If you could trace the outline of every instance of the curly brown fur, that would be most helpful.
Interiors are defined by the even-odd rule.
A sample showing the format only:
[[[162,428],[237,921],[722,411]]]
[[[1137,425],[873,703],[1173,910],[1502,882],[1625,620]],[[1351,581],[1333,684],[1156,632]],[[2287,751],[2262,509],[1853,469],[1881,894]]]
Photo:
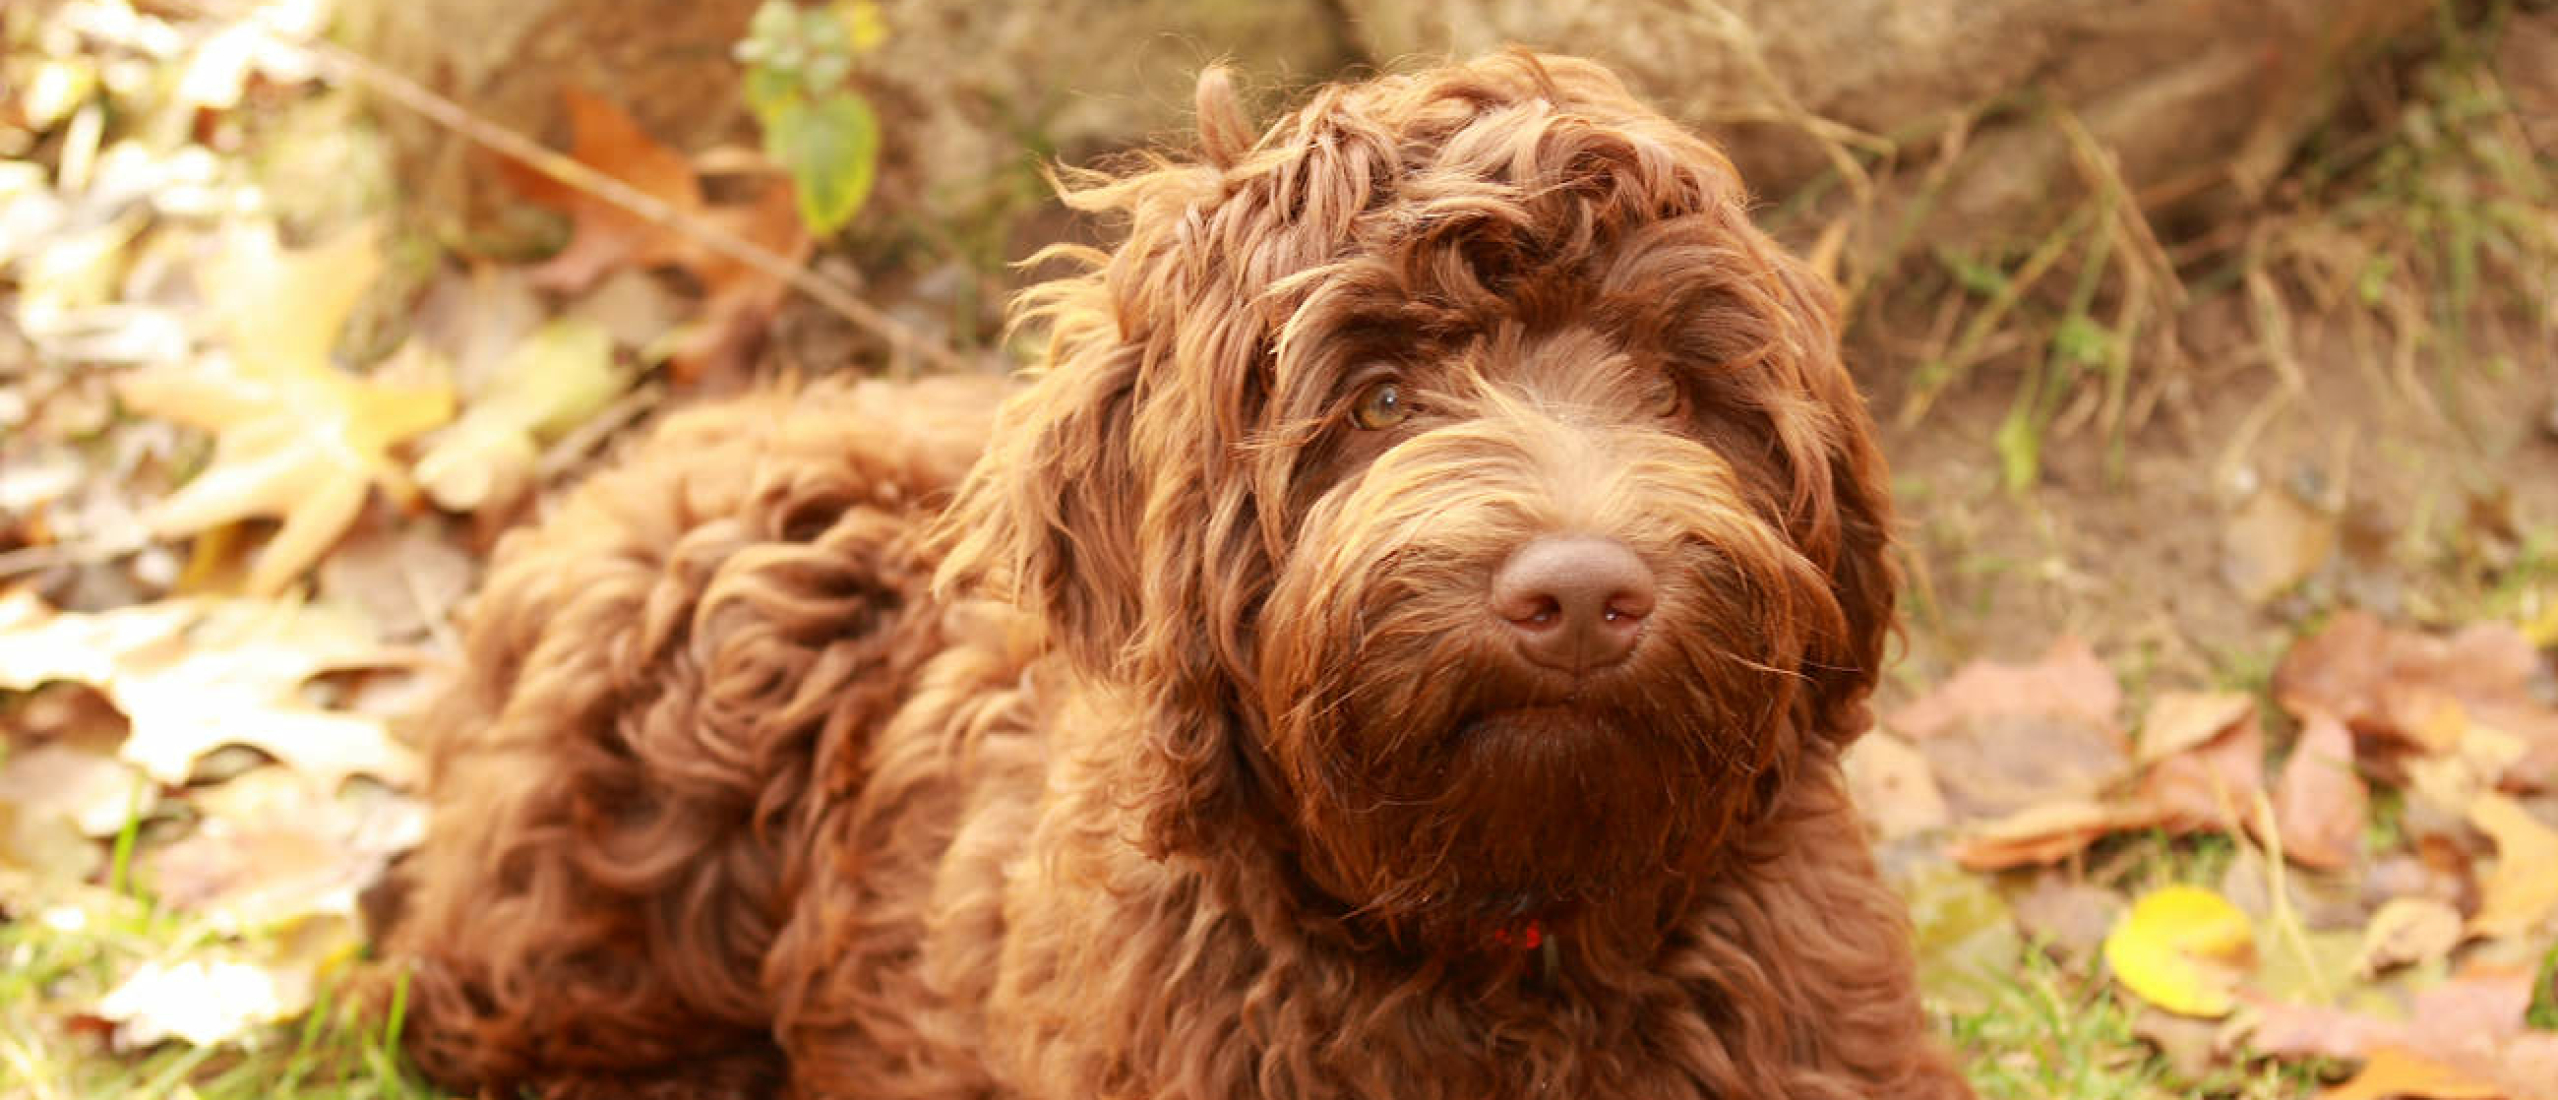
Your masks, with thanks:
[[[1583,61],[1513,54],[1325,91],[1255,140],[1217,73],[1201,80],[1201,159],[1076,180],[1071,202],[1125,219],[1125,242],[1029,299],[1051,336],[1047,364],[989,420],[996,382],[824,385],[692,411],[503,552],[470,626],[471,679],[426,723],[438,815],[386,948],[412,972],[411,1051],[439,1081],[506,1094],[857,1097],[1965,1097],[1925,1030],[1898,902],[1878,880],[1839,781],[1838,750],[1859,733],[1893,605],[1884,468],[1838,348],[1827,290],[1751,225],[1730,164]],[[1658,578],[1659,600],[1620,664],[1565,673],[1526,660],[1485,594],[1514,549],[1556,533],[1614,540]],[[1363,428],[1351,407],[1390,377],[1406,404]]]

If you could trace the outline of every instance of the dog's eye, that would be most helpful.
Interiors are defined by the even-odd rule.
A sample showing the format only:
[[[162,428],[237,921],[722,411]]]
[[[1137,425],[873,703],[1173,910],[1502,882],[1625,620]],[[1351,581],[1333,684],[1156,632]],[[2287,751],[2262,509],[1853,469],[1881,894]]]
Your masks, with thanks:
[[[1352,418],[1357,427],[1367,430],[1382,430],[1399,424],[1409,417],[1411,410],[1400,389],[1399,383],[1392,381],[1380,381],[1369,385],[1360,392],[1352,408]]]
[[[1660,418],[1673,420],[1684,419],[1689,411],[1690,396],[1686,387],[1673,380],[1663,386],[1655,399],[1655,412]]]

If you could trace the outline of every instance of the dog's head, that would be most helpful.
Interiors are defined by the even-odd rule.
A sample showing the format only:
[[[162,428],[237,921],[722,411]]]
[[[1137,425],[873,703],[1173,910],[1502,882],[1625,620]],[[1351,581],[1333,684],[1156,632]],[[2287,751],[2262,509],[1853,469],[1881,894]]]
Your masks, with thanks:
[[[986,578],[1039,615],[1082,673],[1146,700],[1149,721],[1130,746],[1148,845],[1212,858],[1233,844],[1275,842],[1320,889],[1399,932],[1461,937],[1690,873],[1754,817],[1801,760],[1859,733],[1893,604],[1883,469],[1860,398],[1839,360],[1831,294],[1747,221],[1741,181],[1715,149],[1634,101],[1606,71],[1580,60],[1508,55],[1326,91],[1254,140],[1217,72],[1199,85],[1201,160],[1082,180],[1069,202],[1126,219],[1127,239],[1085,273],[1032,291],[1029,311],[1051,327],[1049,363],[1010,408],[950,516],[947,578]]]

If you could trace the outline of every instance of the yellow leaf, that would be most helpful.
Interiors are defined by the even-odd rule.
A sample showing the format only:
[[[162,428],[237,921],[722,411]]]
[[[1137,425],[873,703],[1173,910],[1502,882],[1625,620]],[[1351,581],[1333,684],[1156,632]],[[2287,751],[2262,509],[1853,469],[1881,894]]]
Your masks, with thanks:
[[[2227,900],[2205,888],[2181,885],[2162,888],[2140,898],[2116,924],[2104,943],[2104,956],[2118,979],[2135,994],[2165,1010],[2187,1016],[2214,1017],[2225,1015],[2235,1007],[2234,988],[2252,958],[2252,931],[2246,916]]]
[[[2470,920],[2469,931],[2490,938],[2523,935],[2539,927],[2558,906],[2558,832],[2541,823],[2512,798],[2492,791],[2479,794],[2469,805],[2469,822],[2495,840],[2498,855],[2494,873],[2482,884],[2480,909]]]
[[[235,231],[201,280],[230,354],[198,363],[136,372],[121,379],[118,391],[135,410],[217,432],[212,464],[147,515],[154,532],[172,537],[251,517],[277,517],[283,524],[252,567],[246,586],[252,596],[278,592],[328,549],[360,510],[371,486],[379,484],[398,499],[414,494],[405,473],[389,454],[389,448],[452,417],[451,388],[441,382],[400,386],[351,375],[332,366],[328,353],[347,314],[380,267],[372,229],[360,227],[303,253],[283,254],[269,228]]]

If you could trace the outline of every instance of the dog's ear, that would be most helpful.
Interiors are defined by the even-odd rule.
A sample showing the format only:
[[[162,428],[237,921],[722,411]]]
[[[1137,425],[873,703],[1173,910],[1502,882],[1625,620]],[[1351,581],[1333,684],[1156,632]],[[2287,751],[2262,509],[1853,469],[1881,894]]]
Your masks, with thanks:
[[[1795,484],[1789,523],[1794,540],[1828,574],[1839,614],[1836,629],[1819,632],[1805,651],[1804,672],[1810,688],[1808,728],[1837,748],[1865,732],[1872,720],[1866,701],[1877,681],[1888,641],[1894,633],[1898,577],[1890,556],[1893,517],[1889,496],[1889,474],[1868,409],[1841,357],[1836,295],[1829,282],[1771,244],[1766,247],[1777,279],[1784,340],[1814,412],[1803,438],[1787,441]]]
[[[1226,170],[1248,153],[1250,134],[1224,73],[1212,69],[1199,82],[1201,164],[1154,160],[1129,175],[1072,174],[1060,187],[1070,207],[1127,221],[1127,237],[1116,250],[1054,249],[1031,262],[1062,256],[1084,262],[1090,270],[1030,289],[1017,305],[1017,319],[1049,330],[1045,363],[999,417],[986,455],[967,478],[943,521],[942,589],[977,583],[1044,619],[1050,640],[1084,675],[1123,690],[1141,709],[1128,797],[1145,809],[1144,842],[1157,855],[1241,834],[1236,818],[1254,803],[1256,746],[1247,725],[1253,620],[1275,569],[1269,522],[1252,493],[1246,441],[1258,426],[1267,387],[1268,311],[1231,257],[1232,241],[1266,239],[1273,212],[1230,197]]]

